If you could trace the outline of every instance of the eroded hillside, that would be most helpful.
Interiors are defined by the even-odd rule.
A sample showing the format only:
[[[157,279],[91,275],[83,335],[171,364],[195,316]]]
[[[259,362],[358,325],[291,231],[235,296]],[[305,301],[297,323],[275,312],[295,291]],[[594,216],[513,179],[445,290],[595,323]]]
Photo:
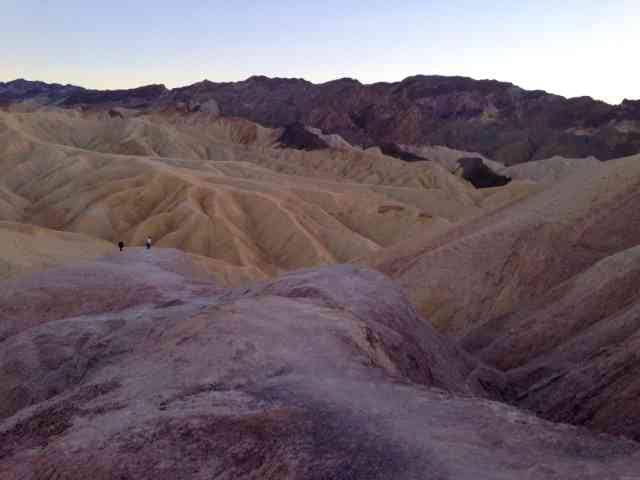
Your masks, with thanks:
[[[124,118],[64,111],[50,111],[24,114],[0,113],[0,167],[5,173],[0,180],[2,219],[88,235],[109,242],[123,241],[128,245],[139,245],[150,235],[158,247],[173,247],[222,261],[233,267],[252,270],[258,278],[301,267],[345,262],[378,250],[421,231],[441,226],[484,213],[486,196],[433,162],[408,163],[382,155],[353,149],[329,149],[310,152],[277,147],[278,133],[241,120],[212,119],[206,116],[139,116]],[[490,204],[492,209],[520,198],[517,192]]]
[[[555,158],[508,167],[482,156],[441,147],[406,148],[418,158],[408,162],[384,154],[382,148],[362,149],[302,125],[294,131],[267,128],[205,110],[145,112],[115,106],[109,110],[36,109],[32,113],[0,112],[0,476],[19,479],[150,478],[408,478],[430,478],[633,479],[640,470],[639,341],[640,218],[639,213],[640,157],[610,160]],[[459,158],[477,159],[509,183],[479,190],[461,176]],[[154,240],[151,250],[142,248],[148,235]]]

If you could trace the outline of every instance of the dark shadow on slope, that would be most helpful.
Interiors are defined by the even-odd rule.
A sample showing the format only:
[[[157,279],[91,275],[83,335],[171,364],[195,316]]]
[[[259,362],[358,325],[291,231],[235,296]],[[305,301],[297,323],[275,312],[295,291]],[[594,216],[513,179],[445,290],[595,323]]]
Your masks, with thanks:
[[[323,139],[306,129],[306,128],[302,123],[296,122],[285,127],[277,141],[281,147],[309,151],[326,149],[330,147]]]
[[[495,172],[485,164],[481,158],[477,157],[465,157],[458,160],[461,171],[461,177],[473,184],[477,188],[488,188],[502,186],[508,184],[512,178],[501,175]]]

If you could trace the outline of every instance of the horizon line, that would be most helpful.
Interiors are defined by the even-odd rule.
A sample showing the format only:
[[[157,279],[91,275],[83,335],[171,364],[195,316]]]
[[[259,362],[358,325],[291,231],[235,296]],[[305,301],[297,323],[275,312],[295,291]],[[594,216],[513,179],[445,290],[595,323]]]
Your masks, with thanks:
[[[18,81],[22,81],[34,83],[43,83],[49,85],[58,85],[64,87],[74,87],[90,91],[108,92],[133,90],[148,87],[162,87],[169,91],[177,90],[190,87],[205,82],[216,84],[223,84],[242,83],[254,79],[263,78],[269,80],[300,81],[308,83],[315,86],[319,86],[346,80],[356,82],[363,86],[369,86],[401,83],[414,78],[425,77],[453,79],[464,79],[479,82],[493,82],[512,86],[521,90],[529,92],[539,92],[569,100],[586,98],[612,106],[620,106],[626,101],[640,101],[640,99],[624,98],[618,103],[613,103],[588,95],[566,96],[541,89],[526,89],[512,82],[490,78],[477,78],[461,75],[423,74],[418,73],[393,81],[363,82],[355,77],[341,77],[325,81],[315,82],[302,77],[291,77],[269,76],[261,74],[253,74],[241,80],[230,80],[214,81],[207,78],[190,83],[170,87],[165,83],[150,83],[124,88],[94,88],[72,83],[65,83],[20,77],[4,81],[0,80],[0,84],[7,84]]]

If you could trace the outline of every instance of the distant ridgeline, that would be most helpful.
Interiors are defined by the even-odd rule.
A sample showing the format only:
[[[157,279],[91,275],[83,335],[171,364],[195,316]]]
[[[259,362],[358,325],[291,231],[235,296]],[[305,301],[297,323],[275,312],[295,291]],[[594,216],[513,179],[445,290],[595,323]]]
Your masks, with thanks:
[[[208,112],[217,115],[240,117],[271,127],[303,125],[320,129],[325,133],[338,134],[351,143],[365,147],[380,145],[387,152],[408,160],[415,160],[405,152],[397,152],[397,145],[442,145],[461,150],[476,152],[508,165],[560,155],[571,158],[594,156],[603,161],[640,152],[640,100],[626,100],[616,107],[587,97],[569,99],[541,91],[527,91],[509,83],[460,77],[416,76],[394,83],[362,84],[354,79],[341,79],[316,85],[301,79],[270,78],[258,76],[236,83],[215,83],[206,80],[189,86],[170,90],[163,85],[152,85],[126,90],[99,91],[73,86],[18,80],[0,84],[0,107],[10,108],[20,104],[35,107],[42,105],[69,108],[108,109],[120,107],[143,111]],[[287,134],[294,144],[304,140],[301,128],[292,128]]]

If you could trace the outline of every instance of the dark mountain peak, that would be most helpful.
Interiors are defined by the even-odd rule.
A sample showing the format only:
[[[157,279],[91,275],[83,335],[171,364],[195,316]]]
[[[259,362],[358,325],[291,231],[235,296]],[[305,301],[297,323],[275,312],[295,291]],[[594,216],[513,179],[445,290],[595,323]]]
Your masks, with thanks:
[[[214,87],[218,84],[208,79],[203,79],[202,81],[198,82],[195,83],[181,88],[191,88],[206,89]]]
[[[254,83],[267,82],[271,80],[271,78],[263,75],[253,75],[251,76],[244,81],[247,83]]]
[[[164,92],[169,91],[164,84],[159,83],[157,84],[150,84],[137,87],[131,89],[113,90],[110,91],[125,91],[140,92],[144,91],[151,92],[149,91],[160,92]]]
[[[587,102],[585,103],[594,102],[601,102],[598,100],[594,100],[593,97],[589,96],[580,96],[576,97],[571,97],[569,100],[576,102]]]
[[[312,85],[312,83],[302,78],[276,77],[269,77],[261,75],[255,75],[248,78],[244,83],[253,84],[268,84],[272,85],[277,84],[305,84]]]
[[[329,82],[325,82],[321,85],[341,84],[342,85],[353,85],[362,86],[363,84],[358,80],[353,78],[347,77],[343,77],[338,79],[327,81]]]
[[[116,104],[122,106],[132,107],[131,108],[148,106],[168,91],[165,85],[161,84],[151,84],[130,89],[102,90],[80,90],[73,93],[62,102],[63,106],[86,105],[99,105],[112,106]]]
[[[433,84],[464,85],[474,86],[483,85],[490,85],[503,88],[508,88],[516,86],[509,82],[505,82],[493,79],[474,79],[470,77],[460,76],[427,75],[426,75],[419,74],[407,77],[398,84],[425,83]]]
[[[630,111],[640,112],[640,100],[633,100],[625,99],[621,102],[620,106],[623,110]]]
[[[49,83],[37,80],[30,80],[22,78],[20,78],[4,83],[0,82],[0,85],[11,86],[19,88],[30,88],[53,89],[81,89],[83,88],[76,85],[71,84]]]
[[[44,82],[30,81],[23,78],[19,78],[14,80],[3,83],[3,85],[10,86],[19,87],[23,87],[28,86],[34,84],[41,84]]]
[[[39,81],[33,81],[21,78],[4,83],[0,83],[0,104],[5,105],[9,105],[15,102],[20,102],[35,99],[41,103],[54,103],[64,98],[73,92],[81,90],[81,87],[70,85],[63,85],[55,83],[47,83]]]
[[[435,75],[416,74],[407,77],[398,83],[409,83],[423,81],[437,82],[444,81],[465,81],[472,80],[471,78],[462,76],[451,76]]]
[[[467,77],[458,76],[422,75],[415,75],[404,79],[400,82],[395,84],[395,92],[404,94],[414,99],[424,97],[448,95],[466,92],[476,92],[480,95],[498,94],[502,95],[514,86],[513,84],[494,80],[477,80]]]
[[[169,91],[174,95],[181,97],[197,94],[204,92],[208,92],[213,90],[217,87],[221,85],[234,85],[231,83],[215,83],[207,79],[203,79],[205,80],[181,87],[177,87]]]

